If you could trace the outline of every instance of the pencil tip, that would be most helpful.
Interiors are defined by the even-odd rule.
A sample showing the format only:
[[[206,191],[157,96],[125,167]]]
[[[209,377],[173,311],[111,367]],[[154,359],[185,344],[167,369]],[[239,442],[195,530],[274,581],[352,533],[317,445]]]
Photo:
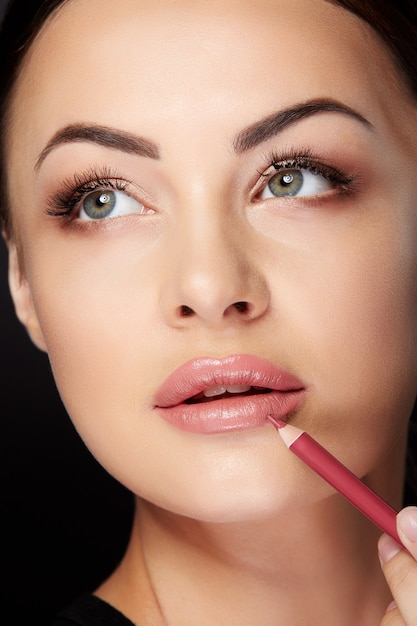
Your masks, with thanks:
[[[286,422],[283,421],[283,420],[276,418],[271,415],[267,415],[267,419],[277,428],[280,429],[286,426]]]

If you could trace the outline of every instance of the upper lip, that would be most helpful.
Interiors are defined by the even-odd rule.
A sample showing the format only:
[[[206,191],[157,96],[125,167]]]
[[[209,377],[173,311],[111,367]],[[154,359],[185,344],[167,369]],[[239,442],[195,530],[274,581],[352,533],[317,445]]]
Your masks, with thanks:
[[[254,355],[242,354],[235,354],[223,358],[203,357],[191,359],[172,372],[160,387],[155,396],[154,403],[156,407],[165,408],[176,406],[209,388],[218,385],[230,386],[235,385],[246,385],[283,392],[297,391],[304,389],[304,384],[295,376],[274,365],[270,361]]]

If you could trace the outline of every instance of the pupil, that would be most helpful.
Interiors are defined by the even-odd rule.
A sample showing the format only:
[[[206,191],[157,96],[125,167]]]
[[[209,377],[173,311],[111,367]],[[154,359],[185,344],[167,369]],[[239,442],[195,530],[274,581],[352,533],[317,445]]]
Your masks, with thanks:
[[[282,179],[284,184],[289,185],[293,182],[294,178],[291,174],[285,174]]]
[[[108,203],[110,199],[109,195],[105,193],[102,193],[97,200],[97,202],[98,206],[102,206]]]

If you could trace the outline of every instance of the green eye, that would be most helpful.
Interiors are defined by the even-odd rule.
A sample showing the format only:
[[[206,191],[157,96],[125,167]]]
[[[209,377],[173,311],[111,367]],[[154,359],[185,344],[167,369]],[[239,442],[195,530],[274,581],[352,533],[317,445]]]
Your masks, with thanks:
[[[303,186],[304,179],[301,170],[285,170],[277,173],[269,180],[268,186],[272,194],[277,197],[290,196],[298,195],[297,194]]]
[[[102,189],[88,193],[80,204],[79,219],[86,221],[99,220],[107,218],[114,218],[131,214],[143,214],[148,212],[142,204],[124,192],[110,189]]]
[[[262,192],[260,196],[262,200],[273,198],[300,197],[315,196],[328,191],[335,186],[322,174],[310,171],[308,169],[296,168],[292,169],[286,168],[280,168],[269,180]]]
[[[116,204],[116,195],[114,191],[97,191],[88,195],[84,200],[82,209],[84,212],[87,218],[94,220],[108,217],[113,210]]]

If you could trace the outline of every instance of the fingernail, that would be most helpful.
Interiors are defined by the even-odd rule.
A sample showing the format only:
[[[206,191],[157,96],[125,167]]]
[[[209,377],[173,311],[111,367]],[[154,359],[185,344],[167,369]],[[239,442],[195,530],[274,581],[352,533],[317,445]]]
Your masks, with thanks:
[[[409,541],[413,542],[417,542],[417,507],[408,507],[399,512],[397,518],[400,531],[406,536]]]
[[[397,542],[388,535],[382,535],[379,540],[378,545],[379,557],[382,564],[384,564],[391,560],[394,556],[400,552],[401,548]]]
[[[392,601],[389,605],[386,610],[386,614],[387,613],[399,607],[395,601]]]

